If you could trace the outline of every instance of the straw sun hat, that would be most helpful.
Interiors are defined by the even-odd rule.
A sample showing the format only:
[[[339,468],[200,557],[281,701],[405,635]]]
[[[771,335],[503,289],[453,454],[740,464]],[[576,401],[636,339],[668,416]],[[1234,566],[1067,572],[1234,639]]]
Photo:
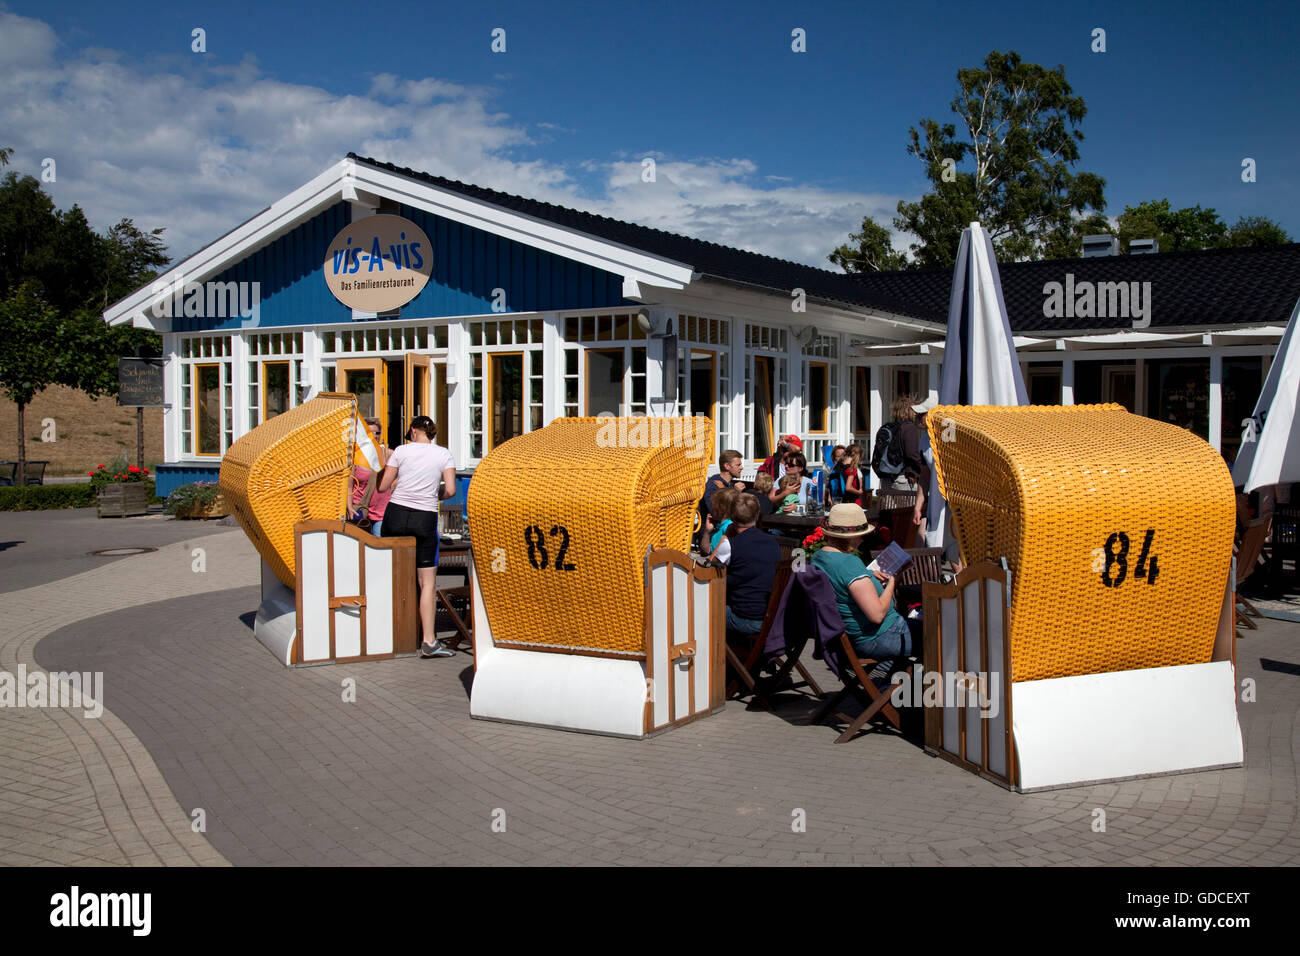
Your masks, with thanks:
[[[865,512],[858,504],[842,503],[833,506],[828,514],[823,520],[820,526],[825,536],[835,538],[852,538],[870,534],[876,526],[870,523]]]

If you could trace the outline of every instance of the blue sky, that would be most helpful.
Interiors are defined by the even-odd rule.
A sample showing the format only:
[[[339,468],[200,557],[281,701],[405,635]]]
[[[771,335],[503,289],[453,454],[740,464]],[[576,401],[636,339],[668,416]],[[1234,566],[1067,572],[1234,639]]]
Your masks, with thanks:
[[[1214,207],[1228,223],[1243,215],[1269,215],[1300,239],[1300,152],[1295,65],[1300,23],[1294,4],[1161,3],[1157,4],[695,3],[518,3],[111,4],[102,3],[10,3],[0,9],[0,144],[16,147],[14,167],[38,174],[43,157],[57,159],[57,180],[49,188],[60,206],[79,202],[99,229],[126,215],[145,226],[165,225],[173,254],[182,255],[220,235],[352,150],[485,185],[817,265],[867,214],[888,225],[898,199],[914,199],[927,188],[919,163],[904,152],[908,128],[925,115],[947,122],[958,68],[978,65],[990,50],[1016,50],[1027,61],[1065,66],[1068,81],[1088,105],[1079,168],[1105,177],[1109,216],[1146,198]],[[1257,160],[1257,182],[1241,183],[1242,158]],[[641,182],[641,159],[658,161],[656,183]],[[791,52],[791,29],[807,31],[807,53]],[[194,27],[206,29],[207,53],[190,52]],[[506,29],[506,52],[491,52],[491,30]],[[1106,53],[1090,51],[1095,27],[1106,29]]]

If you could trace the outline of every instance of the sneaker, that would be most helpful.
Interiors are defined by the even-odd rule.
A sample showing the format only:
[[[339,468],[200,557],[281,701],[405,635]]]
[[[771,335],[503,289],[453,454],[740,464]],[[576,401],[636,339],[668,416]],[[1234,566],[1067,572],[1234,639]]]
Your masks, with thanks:
[[[450,649],[444,646],[440,640],[436,640],[433,644],[426,642],[421,645],[420,654],[421,658],[436,658],[453,656],[454,652]]]

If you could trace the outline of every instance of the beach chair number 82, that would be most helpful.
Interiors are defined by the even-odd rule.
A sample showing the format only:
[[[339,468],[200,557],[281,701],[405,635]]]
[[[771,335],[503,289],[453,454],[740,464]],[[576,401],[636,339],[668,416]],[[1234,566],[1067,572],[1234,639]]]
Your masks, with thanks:
[[[524,536],[527,544],[529,562],[535,569],[544,569],[548,567],[549,556],[546,544],[547,535],[540,526],[533,525],[524,528]],[[575,564],[565,562],[565,558],[570,542],[569,533],[565,527],[556,525],[550,529],[550,538],[559,540],[553,567],[557,570],[570,571],[575,570]]]
[[[1119,587],[1127,577],[1130,542],[1128,535],[1123,532],[1116,532],[1108,537],[1103,547],[1094,550],[1094,571],[1099,570],[1102,582],[1106,587]],[[1155,533],[1154,529],[1146,529],[1142,547],[1135,570],[1135,578],[1146,580],[1148,584],[1154,584],[1159,571],[1157,556],[1149,554]],[[1112,576],[1112,566],[1116,569]]]

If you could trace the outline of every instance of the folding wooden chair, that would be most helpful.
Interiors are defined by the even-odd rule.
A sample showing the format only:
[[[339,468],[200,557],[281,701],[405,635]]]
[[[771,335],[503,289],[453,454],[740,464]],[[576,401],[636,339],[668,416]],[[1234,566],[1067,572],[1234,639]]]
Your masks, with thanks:
[[[1263,616],[1240,592],[1240,587],[1256,569],[1271,522],[1271,516],[1266,516],[1249,522],[1235,547],[1236,561],[1236,585],[1235,604],[1240,610],[1236,617],[1237,624],[1253,630],[1258,626],[1249,618]],[[1242,636],[1238,629],[1236,636],[1240,640]]]
[[[435,602],[443,606],[456,632],[444,642],[453,650],[458,649],[463,643],[473,649],[471,594],[469,583],[469,551],[462,541],[459,545],[443,543],[440,547],[439,573],[464,573],[466,585],[450,588],[437,588],[435,575]],[[461,506],[442,503],[439,512],[439,534],[466,534],[466,524]],[[454,604],[463,605],[464,617]]]
[[[897,710],[890,701],[891,688],[879,689],[869,677],[870,672],[881,663],[892,662],[893,658],[878,659],[860,656],[846,631],[839,636],[841,661],[838,672],[844,687],[813,716],[812,723],[821,724],[831,715],[848,724],[847,729],[837,738],[836,743],[843,743],[855,737],[867,722],[878,715],[882,717],[896,730],[901,731],[901,720]],[[837,709],[851,693],[864,703],[864,710],[855,718],[851,718]]]
[[[753,635],[728,635],[726,656],[734,678],[728,682],[726,693],[728,698],[741,697],[748,693],[752,694],[765,709],[772,710],[770,695],[780,688],[791,669],[797,670],[808,687],[820,698],[824,693],[799,660],[799,652],[769,657],[765,654],[765,646],[783,595],[788,587],[792,571],[792,561],[784,560],[778,564],[771,593],[761,629]],[[775,667],[775,677],[763,679],[761,672],[765,666]]]

